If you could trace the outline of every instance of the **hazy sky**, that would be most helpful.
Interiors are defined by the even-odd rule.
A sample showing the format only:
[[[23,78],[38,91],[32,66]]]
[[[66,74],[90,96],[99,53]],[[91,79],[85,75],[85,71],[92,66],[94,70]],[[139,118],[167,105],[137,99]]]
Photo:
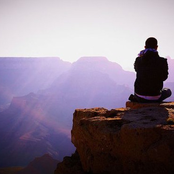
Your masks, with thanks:
[[[157,38],[159,42],[159,54],[164,57],[169,56],[174,59],[174,0],[0,0],[0,57],[6,57],[13,56],[18,57],[25,56],[30,57],[55,56],[67,61],[73,62],[83,56],[105,56],[111,61],[119,63],[124,69],[132,69],[134,61],[139,51],[143,49],[145,40],[150,36],[153,36]]]

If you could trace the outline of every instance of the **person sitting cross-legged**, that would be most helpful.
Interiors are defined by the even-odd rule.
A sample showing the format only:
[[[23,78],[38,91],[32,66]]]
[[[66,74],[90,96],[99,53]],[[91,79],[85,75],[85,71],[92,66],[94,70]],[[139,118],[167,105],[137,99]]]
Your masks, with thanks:
[[[151,37],[146,40],[145,45],[145,49],[141,51],[136,59],[134,64],[134,68],[136,72],[136,79],[134,85],[134,95],[132,94],[130,95],[129,100],[135,102],[145,103],[154,102],[161,102],[167,98],[171,96],[172,93],[170,89],[166,88],[163,88],[163,83],[168,77],[168,66],[167,59],[160,57],[157,50],[158,46],[158,42],[156,38],[152,37]]]

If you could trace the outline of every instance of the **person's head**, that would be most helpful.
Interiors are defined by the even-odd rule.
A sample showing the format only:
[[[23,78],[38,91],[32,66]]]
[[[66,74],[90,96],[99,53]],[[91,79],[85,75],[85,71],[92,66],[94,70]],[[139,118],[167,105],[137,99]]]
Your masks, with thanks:
[[[157,49],[158,47],[158,43],[157,39],[153,37],[150,37],[146,40],[145,45],[146,50],[148,48]]]

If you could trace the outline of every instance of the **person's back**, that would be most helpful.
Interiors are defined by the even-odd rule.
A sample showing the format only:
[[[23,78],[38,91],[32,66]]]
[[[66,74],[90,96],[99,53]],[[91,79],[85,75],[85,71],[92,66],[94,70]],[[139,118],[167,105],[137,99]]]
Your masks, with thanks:
[[[145,102],[160,102],[171,95],[171,93],[170,89],[164,89],[163,91],[163,81],[167,80],[168,74],[168,68],[167,59],[163,58],[158,55],[157,49],[158,45],[157,44],[157,40],[154,38],[148,38],[146,41],[145,50],[141,51],[139,55],[136,59],[134,65],[134,66],[136,73],[136,78],[134,86],[135,96],[131,95],[129,99],[132,101]]]

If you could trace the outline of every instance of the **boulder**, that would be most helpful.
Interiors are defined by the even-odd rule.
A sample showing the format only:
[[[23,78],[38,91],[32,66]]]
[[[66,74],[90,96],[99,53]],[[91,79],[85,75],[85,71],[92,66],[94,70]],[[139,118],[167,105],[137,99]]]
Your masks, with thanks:
[[[169,107],[167,108],[172,107],[173,107],[173,102],[169,102],[155,103],[141,103],[128,101],[126,103],[126,107],[132,109],[136,109],[144,107]]]

